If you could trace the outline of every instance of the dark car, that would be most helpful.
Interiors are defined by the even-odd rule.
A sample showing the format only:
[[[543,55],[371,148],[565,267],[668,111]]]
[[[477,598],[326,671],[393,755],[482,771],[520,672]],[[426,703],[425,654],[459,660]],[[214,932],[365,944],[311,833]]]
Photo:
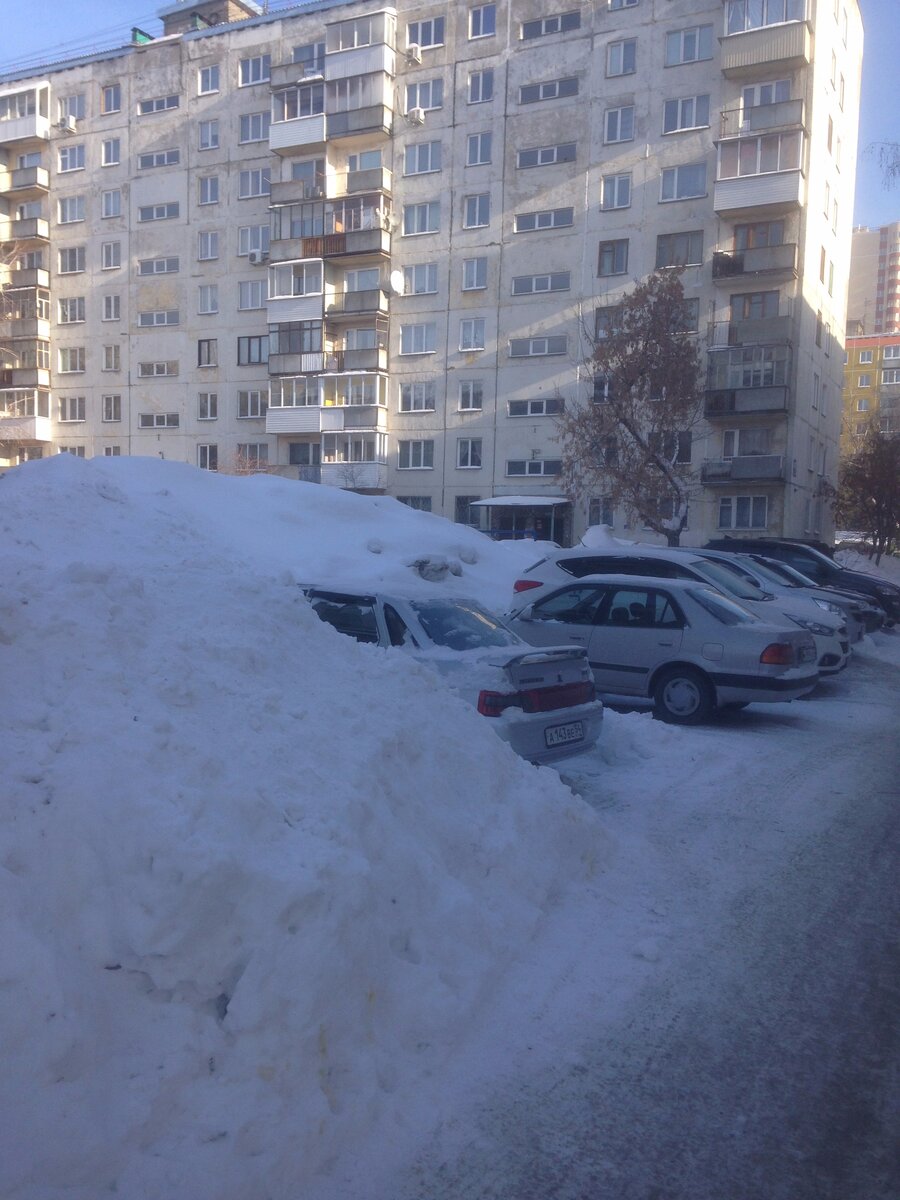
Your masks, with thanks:
[[[900,621],[900,587],[873,575],[844,568],[811,546],[787,539],[743,538],[716,538],[707,542],[705,548],[742,553],[757,553],[786,563],[821,586],[846,589],[871,597],[885,610],[888,625]]]

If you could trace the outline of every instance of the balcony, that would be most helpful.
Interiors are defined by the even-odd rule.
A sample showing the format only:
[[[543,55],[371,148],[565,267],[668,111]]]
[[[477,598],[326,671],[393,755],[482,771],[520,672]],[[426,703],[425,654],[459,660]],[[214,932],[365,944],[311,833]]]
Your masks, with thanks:
[[[803,204],[804,184],[802,172],[798,169],[766,173],[717,180],[714,186],[714,209],[719,214],[734,217],[760,217],[759,209],[765,209],[773,215],[800,208]]]
[[[729,484],[735,482],[763,482],[772,481],[785,482],[785,461],[782,455],[746,455],[722,460],[707,460],[701,464],[701,481],[705,484]]]
[[[339,374],[348,371],[386,371],[388,354],[386,346],[364,349],[336,350],[326,354],[323,373],[330,374]]]
[[[712,274],[714,282],[725,282],[731,284],[735,279],[747,281],[763,276],[770,280],[797,278],[798,249],[794,242],[779,245],[755,247],[733,252],[713,252]]]
[[[392,172],[387,168],[379,167],[351,172],[335,176],[335,195],[341,195],[372,192],[382,192],[390,194],[392,190]]]
[[[52,441],[51,421],[48,417],[34,416],[7,416],[0,408],[0,442],[13,442],[19,444],[35,444],[48,443]]]
[[[362,134],[380,134],[386,137],[391,134],[393,111],[383,103],[343,112],[326,114],[326,134],[328,139],[355,136]]]
[[[324,432],[340,432],[352,430],[362,430],[383,432],[387,431],[387,410],[383,405],[369,404],[324,405],[302,406],[291,408],[268,408],[266,415],[266,432],[277,434],[304,434]]]
[[[276,154],[289,154],[299,151],[310,151],[324,147],[326,139],[326,121],[324,112],[309,116],[271,123],[269,131],[269,149]]]
[[[353,317],[364,315],[386,314],[388,310],[388,294],[379,288],[337,293],[326,300],[325,311],[328,318]]]
[[[737,319],[730,321],[709,322],[707,343],[709,348],[717,348],[730,346],[773,345],[790,343],[793,333],[793,318],[789,311],[768,317]]]
[[[721,38],[721,71],[728,78],[744,79],[761,78],[771,70],[790,71],[810,64],[812,55],[812,41],[809,27],[805,21],[779,24],[728,35]]]
[[[336,259],[366,255],[373,255],[386,257],[390,255],[390,232],[386,229],[378,227],[352,230],[344,233],[329,234],[322,237],[302,238],[303,258],[327,258]]]
[[[30,114],[0,121],[0,146],[14,142],[23,142],[39,140],[44,141],[49,139],[51,123],[48,117],[37,113]]]
[[[266,413],[266,433],[283,434],[299,434],[320,433],[322,428],[321,419],[322,408],[317,404],[313,405],[286,407],[268,407]]]
[[[272,66],[270,72],[270,88],[272,91],[324,79],[324,58],[303,63],[290,63]]]
[[[355,490],[382,491],[387,487],[387,464],[383,462],[345,462],[341,463],[321,463],[321,482],[326,485]]]
[[[38,389],[47,390],[50,386],[50,372],[48,368],[33,366],[20,366],[18,367],[8,367],[0,369],[0,388],[33,390]]]
[[[0,174],[0,194],[10,195],[17,201],[37,199],[47,194],[49,187],[49,173],[47,169],[39,166],[24,168],[20,168]]]
[[[267,323],[272,324],[278,324],[294,322],[321,321],[323,313],[323,297],[321,291],[308,295],[300,295],[293,297],[270,298],[267,302]]]
[[[28,218],[24,219],[16,219],[0,224],[0,242],[39,243],[49,242],[49,222],[42,218]]]
[[[804,124],[804,102],[798,99],[768,104],[724,110],[721,114],[720,140],[743,136],[754,133],[759,133],[798,128],[802,128]]]
[[[34,316],[4,317],[0,312],[0,337],[9,339],[20,338],[40,339],[44,341],[50,340],[50,321]]]
[[[339,50],[329,50],[325,57],[325,77],[329,82],[361,75],[383,73],[393,77],[396,73],[396,56],[393,48],[383,42],[369,45],[353,47]]]
[[[787,413],[789,391],[785,385],[726,389],[707,389],[703,414],[709,420],[726,418],[730,420],[736,417]]]
[[[297,203],[305,203],[311,200],[324,199],[326,195],[326,186],[316,186],[301,180],[289,180],[291,181],[271,182],[270,205],[276,207]]]
[[[275,354],[270,353],[268,361],[268,371],[270,375],[288,375],[292,376],[321,373],[324,368],[326,356],[322,351],[311,352]]]

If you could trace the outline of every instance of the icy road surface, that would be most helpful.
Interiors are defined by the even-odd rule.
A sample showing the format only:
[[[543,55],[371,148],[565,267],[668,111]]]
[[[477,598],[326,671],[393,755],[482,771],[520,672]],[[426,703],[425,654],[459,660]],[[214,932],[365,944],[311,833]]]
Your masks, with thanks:
[[[896,1154],[898,1123],[898,814],[897,666],[864,653],[841,678],[823,684],[810,701],[770,710],[761,706],[717,726],[692,731],[657,726],[661,751],[690,739],[695,747],[691,776],[665,774],[665,755],[643,775],[623,752],[623,768],[616,767],[616,736],[625,737],[636,717],[609,714],[608,762],[580,760],[578,789],[603,811],[618,851],[587,907],[564,914],[511,981],[497,1013],[528,1013],[526,1041],[511,1042],[508,1025],[490,1024],[451,1076],[435,1081],[430,1105],[420,1108],[420,1149],[413,1163],[393,1161],[380,1182],[346,1181],[328,1195],[429,1200],[895,1200],[900,1193]]]

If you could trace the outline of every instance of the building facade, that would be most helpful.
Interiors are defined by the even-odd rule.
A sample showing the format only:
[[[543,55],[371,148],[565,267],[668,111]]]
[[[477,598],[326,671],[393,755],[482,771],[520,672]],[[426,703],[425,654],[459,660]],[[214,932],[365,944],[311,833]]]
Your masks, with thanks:
[[[893,334],[847,337],[841,446],[842,453],[850,453],[858,439],[864,436],[871,422],[877,422],[883,433],[900,434],[900,332]]]
[[[0,325],[0,464],[67,450],[80,455],[157,455],[213,471],[269,469],[285,476],[377,493],[506,535],[516,529],[567,542],[597,520],[627,528],[603,496],[560,497],[556,417],[566,405],[601,403],[584,361],[633,281],[658,267],[680,267],[707,363],[704,425],[690,447],[698,481],[685,543],[725,530],[828,537],[831,518],[822,497],[836,473],[862,40],[857,0],[599,0],[578,4],[534,0],[468,5],[428,2],[385,7],[327,0],[265,15],[248,0],[204,2],[165,8],[158,38],[136,31],[131,45],[0,79],[0,229],[5,287]]]
[[[900,330],[900,221],[876,228],[858,227],[853,230],[847,312],[848,320],[847,334],[875,335]]]

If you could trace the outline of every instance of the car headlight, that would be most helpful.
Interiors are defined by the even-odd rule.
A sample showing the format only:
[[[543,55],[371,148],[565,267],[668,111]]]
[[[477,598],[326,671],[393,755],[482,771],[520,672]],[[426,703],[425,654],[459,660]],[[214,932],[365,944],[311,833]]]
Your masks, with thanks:
[[[888,598],[895,599],[900,595],[900,591],[889,586],[885,586],[878,584],[874,586],[877,593]]]
[[[843,615],[843,610],[836,604],[820,598],[813,598],[815,604],[824,610],[838,616]]]
[[[827,637],[831,637],[836,636],[835,630],[831,627],[822,624],[811,618],[795,616],[789,618],[796,624],[816,636]]]

